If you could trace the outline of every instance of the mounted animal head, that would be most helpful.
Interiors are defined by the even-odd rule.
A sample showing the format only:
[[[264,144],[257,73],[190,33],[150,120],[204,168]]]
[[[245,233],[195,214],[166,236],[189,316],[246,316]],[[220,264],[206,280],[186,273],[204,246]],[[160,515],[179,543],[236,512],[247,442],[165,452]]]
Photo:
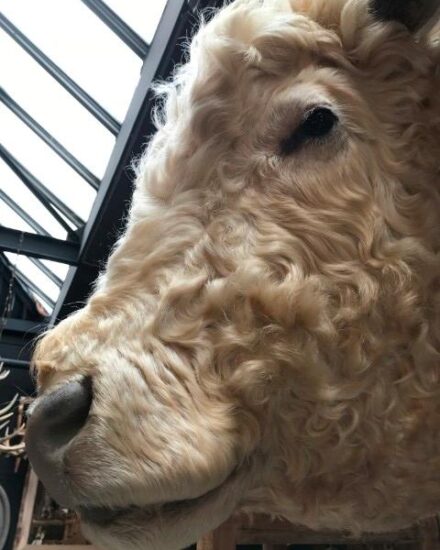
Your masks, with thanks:
[[[276,513],[311,527],[377,531],[400,527],[440,509],[439,394],[440,309],[439,288],[440,203],[439,194],[440,115],[438,69],[440,49],[431,30],[438,1],[342,0],[236,0],[203,25],[191,44],[188,63],[178,69],[173,82],[157,88],[163,99],[156,132],[140,163],[128,224],[86,306],[51,330],[39,343],[34,358],[41,393],[30,415],[27,442],[31,463],[55,499],[81,512],[87,536],[105,549],[182,549],[238,509]]]

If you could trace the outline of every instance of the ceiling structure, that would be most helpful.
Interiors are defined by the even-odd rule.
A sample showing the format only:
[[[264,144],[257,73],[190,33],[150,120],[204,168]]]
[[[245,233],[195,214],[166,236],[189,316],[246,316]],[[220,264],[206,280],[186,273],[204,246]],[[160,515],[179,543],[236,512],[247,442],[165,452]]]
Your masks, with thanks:
[[[154,4],[140,0],[133,0],[130,10],[119,0],[108,0],[122,15],[146,19],[142,37],[112,8],[100,0],[68,0],[60,4],[44,0],[38,2],[3,0],[0,15],[0,47],[6,54],[1,56],[0,119],[0,247],[16,269],[17,277],[51,314],[58,299],[69,265],[76,263],[83,229],[88,219],[116,142],[120,142],[120,133],[144,62],[146,58],[166,0],[157,0]]]
[[[0,115],[8,123],[0,127],[0,257],[4,271],[10,272],[19,288],[36,304],[41,316],[41,325],[56,323],[85,301],[109,251],[121,230],[132,192],[132,162],[141,152],[149,136],[154,130],[151,115],[154,99],[151,89],[152,81],[169,78],[175,65],[183,60],[185,43],[196,25],[201,10],[221,4],[219,0],[161,0],[154,3],[154,23],[150,22],[149,40],[131,28],[137,19],[132,17],[130,26],[115,10],[124,4],[117,0],[76,0],[76,4],[83,4],[82,23],[92,20],[114,36],[139,63],[133,92],[134,75],[127,77],[132,87],[125,104],[121,101],[111,109],[97,100],[56,62],[5,13],[0,12],[0,47],[20,48],[18,56],[25,54],[29,75],[36,66],[45,73],[40,80],[49,76],[55,86],[74,99],[75,105],[66,103],[57,119],[79,108],[94,120],[84,127],[83,138],[72,142],[48,128],[58,129],[54,122],[43,125],[41,105],[33,105],[33,112],[25,104],[33,93],[28,89],[22,94],[23,83],[14,82],[16,67],[12,72],[10,91],[6,83],[0,87]],[[24,153],[12,140],[18,129],[17,123],[33,136],[26,135],[26,154],[42,147],[40,155],[48,155],[44,173],[35,162]],[[0,360],[11,366],[26,367],[28,360],[5,355],[0,332]],[[125,79],[116,78],[113,84],[117,89],[126,87]],[[95,149],[101,155],[100,167],[91,153]],[[110,64],[110,72],[117,70],[111,60],[101,61],[101,65]],[[81,151],[77,141],[85,141],[87,152]],[[15,323],[12,317],[3,329],[3,333]],[[10,8],[13,15],[20,20],[20,10]],[[153,6],[149,1],[138,1],[138,5]],[[116,110],[125,115],[118,119],[112,112]],[[75,113],[75,119],[66,119],[74,124],[80,115]],[[56,169],[57,181],[49,181]],[[0,304],[0,316],[4,316],[4,304]],[[26,28],[26,18],[20,22]],[[16,7],[21,2],[9,3]]]

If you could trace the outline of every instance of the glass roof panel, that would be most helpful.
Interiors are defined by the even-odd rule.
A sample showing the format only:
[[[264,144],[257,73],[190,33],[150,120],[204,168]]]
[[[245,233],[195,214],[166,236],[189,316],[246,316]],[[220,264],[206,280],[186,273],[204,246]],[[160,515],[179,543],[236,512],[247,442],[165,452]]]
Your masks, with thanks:
[[[2,11],[32,42],[118,120],[123,120],[135,86],[138,80],[142,62],[122,41],[81,2],[77,0],[64,0],[60,2],[48,0],[2,0]],[[153,7],[156,2],[142,2],[148,6]]]
[[[167,0],[128,0],[106,0],[106,4],[116,13],[138,34],[148,43],[152,41],[154,34],[159,22]]]
[[[88,217],[97,192],[83,179],[8,109],[0,104],[0,118],[2,130],[2,143],[14,157],[50,190],[85,221]]]
[[[0,66],[1,84],[9,95],[54,137],[58,140],[89,169],[98,177],[102,177],[115,141],[114,136],[106,129],[23,50],[4,32],[0,30],[0,52],[7,52],[7,55],[0,55]]]
[[[56,238],[62,239],[66,239],[66,232],[41,203],[6,164],[0,160],[0,190],[4,192],[37,221],[50,235]],[[3,201],[0,199],[0,213],[1,211],[0,223],[4,226],[35,233],[26,223],[24,227],[19,217],[14,216],[14,223],[9,223],[8,219],[2,217],[4,212],[6,217],[6,209]]]
[[[13,266],[16,265],[17,272],[21,273],[40,289],[42,293],[46,295],[51,300],[55,302],[59,294],[59,289],[37,266],[32,263],[30,259],[24,256],[11,253],[5,253],[7,258]],[[42,296],[30,291],[36,296],[37,300],[42,302],[49,313],[52,309],[51,303]]]
[[[47,260],[41,260],[41,262],[45,265],[56,275],[61,279],[62,279],[63,281],[66,276],[69,269],[69,266],[61,263]]]
[[[1,225],[3,226],[21,231],[26,231],[32,233],[36,233],[33,229],[29,227],[27,223],[10,208],[7,204],[0,200],[0,215]]]

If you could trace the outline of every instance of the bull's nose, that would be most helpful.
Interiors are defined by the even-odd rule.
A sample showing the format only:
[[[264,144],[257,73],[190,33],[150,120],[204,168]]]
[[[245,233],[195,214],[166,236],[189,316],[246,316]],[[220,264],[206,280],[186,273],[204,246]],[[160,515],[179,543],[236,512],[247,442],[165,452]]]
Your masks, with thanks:
[[[72,504],[71,497],[64,469],[64,455],[69,444],[78,433],[84,425],[88,417],[92,401],[92,385],[90,377],[65,384],[46,396],[43,396],[32,411],[28,420],[26,435],[26,447],[28,456],[35,471],[53,498],[63,505],[68,506]]]

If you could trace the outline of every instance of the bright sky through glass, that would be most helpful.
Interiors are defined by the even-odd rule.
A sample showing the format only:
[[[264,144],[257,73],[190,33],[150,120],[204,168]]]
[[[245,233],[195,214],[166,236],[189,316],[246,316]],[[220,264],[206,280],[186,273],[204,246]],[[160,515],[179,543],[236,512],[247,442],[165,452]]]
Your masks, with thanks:
[[[127,46],[91,11],[79,0],[0,0],[0,11],[38,47],[115,118],[122,124],[140,75],[142,60]],[[10,96],[63,145],[99,179],[103,176],[116,138],[107,130],[4,32],[0,30],[0,85]],[[0,103],[0,143],[42,183],[86,222],[97,193],[6,107]],[[4,162],[0,160],[0,189],[25,210],[53,237],[66,239],[66,231],[49,213]],[[152,39],[167,0],[106,0],[107,4],[149,44]],[[28,259],[20,257],[17,265],[51,300],[56,301],[59,288]],[[0,225],[30,232],[35,231],[0,199]],[[63,279],[68,268],[52,262],[43,262]],[[15,254],[6,254],[13,264],[16,258]],[[49,312],[50,304],[39,298]]]

